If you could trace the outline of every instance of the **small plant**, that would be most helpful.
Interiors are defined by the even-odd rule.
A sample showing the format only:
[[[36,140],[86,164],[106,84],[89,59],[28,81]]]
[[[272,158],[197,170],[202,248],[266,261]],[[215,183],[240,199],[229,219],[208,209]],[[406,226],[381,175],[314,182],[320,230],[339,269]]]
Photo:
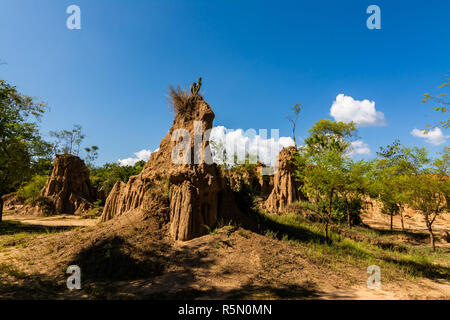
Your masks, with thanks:
[[[194,82],[191,86],[191,92],[192,96],[196,97],[199,93],[199,91],[201,87],[202,82],[201,84],[202,78],[200,77],[199,76],[198,83],[196,83]]]
[[[243,232],[241,232],[243,231],[239,232],[239,236],[240,235],[245,238],[248,239],[249,239],[249,236]]]
[[[227,238],[228,237],[238,229],[238,226],[233,225],[229,225],[229,226],[226,233],[227,234]]]
[[[217,234],[218,233],[218,229],[217,228],[211,229],[212,228],[207,225],[204,225],[204,226],[206,229],[209,235],[213,236]]]
[[[278,233],[278,231],[274,232],[276,231],[271,230],[267,230],[265,233],[265,236],[273,239],[277,239]]]

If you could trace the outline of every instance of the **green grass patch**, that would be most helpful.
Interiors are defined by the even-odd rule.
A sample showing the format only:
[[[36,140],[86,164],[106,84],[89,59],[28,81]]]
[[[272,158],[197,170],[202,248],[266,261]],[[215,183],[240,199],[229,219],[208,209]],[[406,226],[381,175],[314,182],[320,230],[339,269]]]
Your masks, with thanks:
[[[7,275],[13,277],[17,279],[24,279],[26,278],[26,274],[23,272],[17,269],[12,266],[6,264],[0,263],[0,275],[2,276]]]
[[[302,247],[308,259],[317,264],[323,264],[338,269],[345,265],[364,267],[374,264],[379,266],[385,279],[396,279],[400,277],[413,279],[419,277],[423,277],[431,279],[439,279],[450,280],[450,257],[448,249],[438,249],[433,253],[430,248],[419,247],[403,244],[407,250],[397,250],[387,247],[381,247],[366,241],[359,241],[348,238],[334,232],[329,232],[331,241],[327,243],[324,239],[324,231],[321,224],[308,221],[297,215],[290,215],[278,216],[264,215],[266,229],[264,233],[268,237],[288,241],[294,245]],[[352,228],[352,231],[362,233],[368,236],[368,241],[372,237],[386,237],[389,241],[392,233],[384,233],[377,230],[362,227]]]
[[[17,220],[9,220],[0,222],[0,250],[10,247],[16,246],[25,247],[28,245],[31,240],[41,235],[49,235],[58,233],[74,229],[76,227],[46,226],[38,225],[24,224]]]

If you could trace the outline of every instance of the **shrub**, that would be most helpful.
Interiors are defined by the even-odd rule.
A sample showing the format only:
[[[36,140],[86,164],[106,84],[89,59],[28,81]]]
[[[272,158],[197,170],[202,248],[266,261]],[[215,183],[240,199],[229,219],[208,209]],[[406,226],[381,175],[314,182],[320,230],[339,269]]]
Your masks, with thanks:
[[[40,192],[44,187],[47,181],[48,177],[47,176],[35,175],[30,181],[19,188],[16,194],[18,198],[24,200],[28,203],[34,203],[40,196]]]
[[[92,168],[90,174],[90,178],[92,185],[99,189],[102,188],[105,192],[107,196],[111,190],[116,182],[119,181],[127,182],[131,176],[137,175],[142,172],[145,165],[145,161],[139,161],[133,166],[123,166],[118,163],[107,163],[101,167],[96,168]]]
[[[332,219],[340,224],[341,223],[345,223],[347,219],[347,207],[344,199],[340,198],[335,198],[333,202],[333,214]],[[359,225],[363,222],[360,216],[363,208],[363,204],[364,204],[362,200],[358,198],[354,198],[349,201],[349,207],[351,223],[353,225]]]
[[[39,197],[32,201],[31,204],[34,205],[38,205],[42,211],[42,212],[44,215],[45,216],[51,216],[56,214],[56,210],[54,204],[49,198],[40,196]]]

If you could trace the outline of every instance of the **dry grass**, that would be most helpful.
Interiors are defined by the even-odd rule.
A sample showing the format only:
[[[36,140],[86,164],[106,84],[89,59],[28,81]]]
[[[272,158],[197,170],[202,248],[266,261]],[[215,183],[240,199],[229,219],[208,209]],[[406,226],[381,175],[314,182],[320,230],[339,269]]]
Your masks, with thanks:
[[[184,89],[179,86],[178,85],[175,89],[172,85],[169,89],[169,101],[176,115],[189,116],[193,112],[196,103],[200,96],[199,94],[192,94],[188,89]]]

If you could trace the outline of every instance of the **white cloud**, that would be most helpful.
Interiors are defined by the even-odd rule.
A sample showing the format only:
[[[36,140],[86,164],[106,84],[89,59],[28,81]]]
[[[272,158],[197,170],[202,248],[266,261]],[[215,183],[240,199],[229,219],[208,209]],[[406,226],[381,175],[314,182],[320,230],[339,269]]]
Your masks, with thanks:
[[[427,143],[434,145],[440,145],[446,143],[446,139],[450,137],[450,136],[445,136],[442,132],[440,128],[435,128],[431,129],[428,133],[424,133],[423,131],[416,128],[410,132],[414,137],[424,138]]]
[[[245,132],[241,129],[234,130],[226,128],[222,126],[212,128],[210,139],[217,142],[221,142],[226,152],[230,165],[233,159],[233,155],[236,153],[239,160],[244,160],[246,153],[258,157],[261,162],[267,165],[274,165],[279,152],[283,147],[292,146],[295,144],[291,137],[279,137],[267,130],[265,134],[261,129],[258,133],[254,129],[250,129]],[[213,160],[220,162],[216,156]]]
[[[134,166],[137,162],[142,160],[147,161],[152,153],[151,150],[148,150],[144,149],[133,154],[136,156],[124,159],[119,159],[118,162],[121,166]]]
[[[371,153],[371,151],[368,145],[361,140],[351,142],[349,149],[348,153],[347,151],[348,156],[352,158],[358,155],[370,155]]]
[[[375,101],[370,101],[366,99],[361,101],[353,99],[351,96],[346,96],[343,94],[338,94],[330,109],[330,115],[334,117],[335,121],[342,121],[347,123],[353,121],[359,126],[378,126],[386,124],[384,116],[382,112],[376,110],[375,105]]]

